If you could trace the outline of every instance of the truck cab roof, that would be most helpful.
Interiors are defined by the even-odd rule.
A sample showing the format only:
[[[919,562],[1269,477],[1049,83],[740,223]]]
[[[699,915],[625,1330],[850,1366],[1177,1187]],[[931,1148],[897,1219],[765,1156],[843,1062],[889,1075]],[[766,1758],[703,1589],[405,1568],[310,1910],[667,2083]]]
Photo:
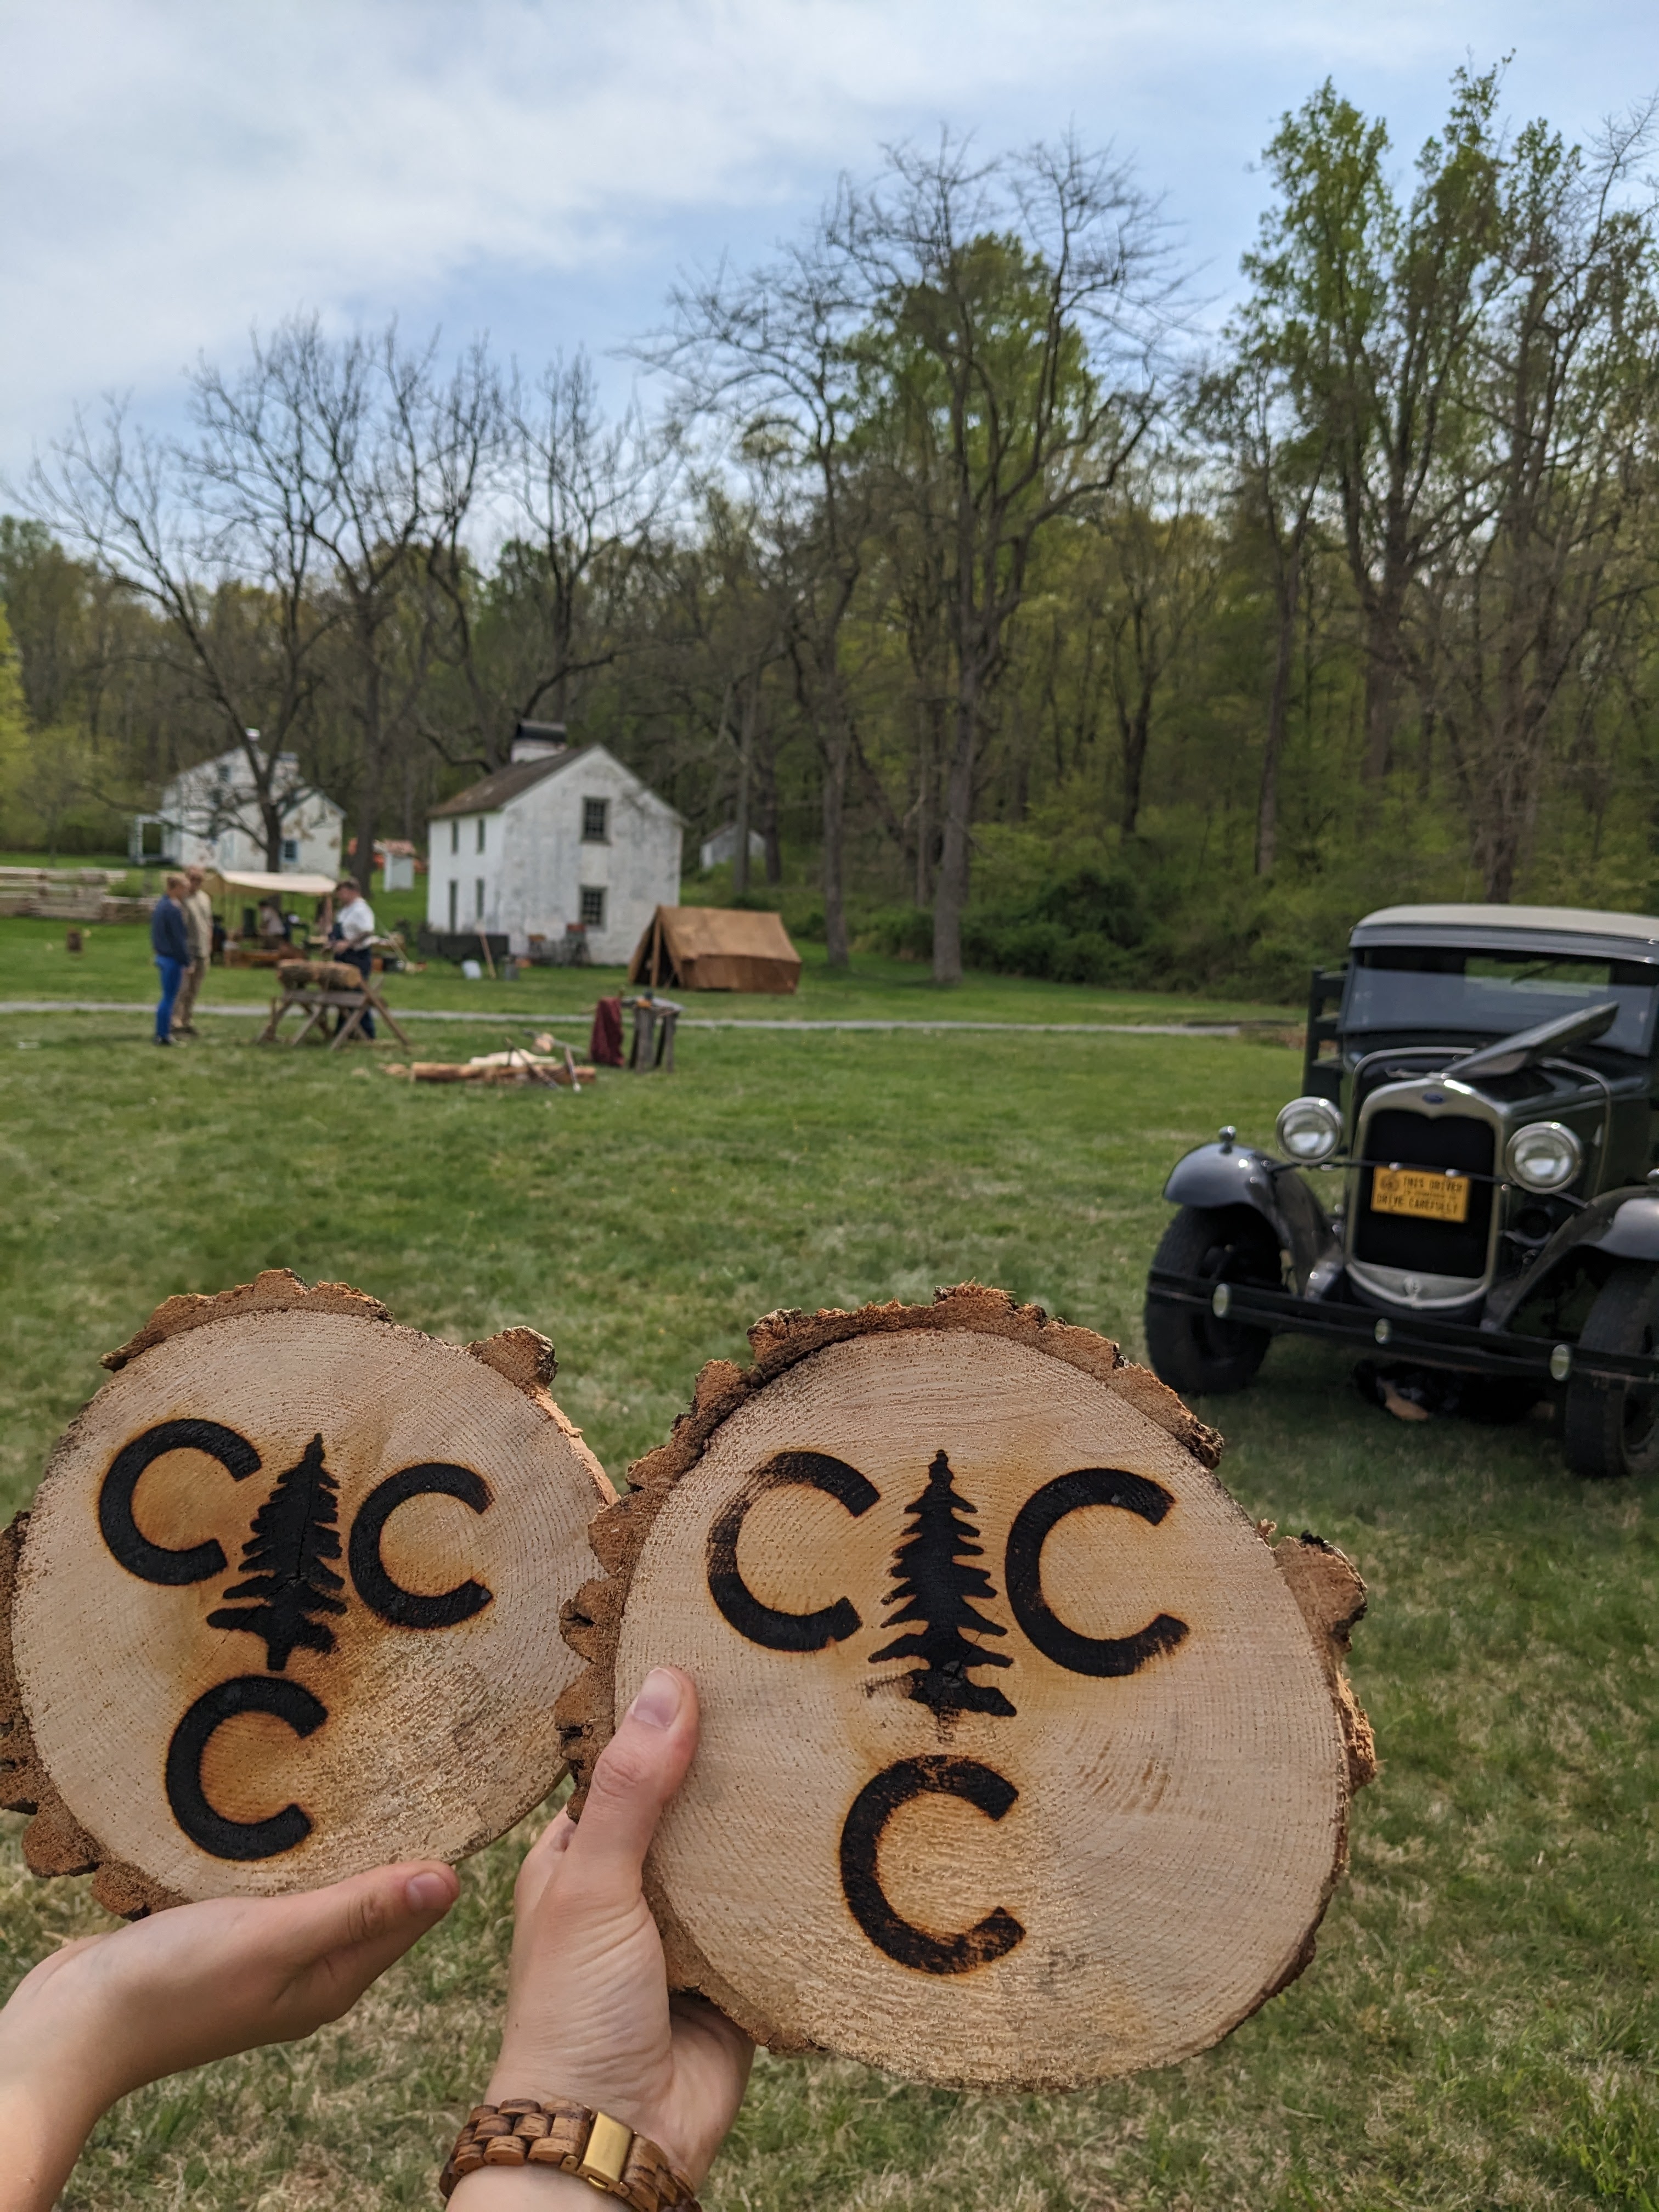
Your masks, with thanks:
[[[1652,964],[1659,969],[1659,917],[1553,907],[1449,903],[1389,907],[1366,915],[1352,928],[1351,947],[1429,945],[1534,951]]]

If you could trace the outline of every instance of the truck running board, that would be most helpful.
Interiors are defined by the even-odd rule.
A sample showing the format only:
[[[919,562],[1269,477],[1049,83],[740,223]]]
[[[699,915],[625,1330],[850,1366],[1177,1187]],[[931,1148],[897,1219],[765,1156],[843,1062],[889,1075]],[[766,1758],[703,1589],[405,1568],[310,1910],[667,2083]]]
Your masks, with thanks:
[[[1659,1387],[1659,1356],[1584,1350],[1576,1343],[1405,1315],[1385,1315],[1357,1305],[1324,1303],[1250,1284],[1215,1282],[1154,1268],[1148,1278],[1148,1297],[1171,1304],[1209,1310],[1229,1322],[1279,1333],[1304,1334],[1385,1350],[1389,1356],[1438,1368],[1498,1376],[1542,1386],[1577,1376],[1608,1383]]]

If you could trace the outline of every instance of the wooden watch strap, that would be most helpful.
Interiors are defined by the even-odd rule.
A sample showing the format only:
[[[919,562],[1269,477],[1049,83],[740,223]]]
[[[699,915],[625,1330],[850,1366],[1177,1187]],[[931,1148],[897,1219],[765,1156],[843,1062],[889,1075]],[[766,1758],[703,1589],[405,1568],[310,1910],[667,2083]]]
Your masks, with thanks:
[[[512,2099],[497,2105],[483,2104],[472,2108],[440,2176],[440,2189],[447,2199],[462,2176],[490,2165],[556,2166],[641,2212],[700,2212],[691,2183],[671,2164],[659,2145],[606,2115],[569,2100]]]

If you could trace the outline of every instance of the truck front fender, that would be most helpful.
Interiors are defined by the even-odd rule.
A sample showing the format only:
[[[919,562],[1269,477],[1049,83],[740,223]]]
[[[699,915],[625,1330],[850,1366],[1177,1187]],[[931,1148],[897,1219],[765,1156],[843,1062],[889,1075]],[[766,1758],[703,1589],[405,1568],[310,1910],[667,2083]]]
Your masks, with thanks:
[[[1613,1257],[1659,1261],[1659,1192],[1644,1189],[1607,1194],[1615,1202],[1610,1219],[1583,1241]]]
[[[1315,1266],[1331,1244],[1331,1230],[1322,1206],[1299,1174],[1264,1151],[1223,1140],[1207,1144],[1184,1156],[1172,1170],[1163,1192],[1166,1200],[1184,1206],[1211,1208],[1247,1205],[1271,1224],[1281,1251],[1288,1252],[1298,1291],[1305,1288]]]
[[[1488,1321],[1504,1327],[1515,1310],[1571,1255],[1585,1249],[1596,1250],[1612,1258],[1638,1260],[1659,1265],[1659,1192],[1638,1184],[1607,1192],[1590,1201],[1558,1230],[1520,1275],[1502,1285],[1493,1294],[1486,1310]]]

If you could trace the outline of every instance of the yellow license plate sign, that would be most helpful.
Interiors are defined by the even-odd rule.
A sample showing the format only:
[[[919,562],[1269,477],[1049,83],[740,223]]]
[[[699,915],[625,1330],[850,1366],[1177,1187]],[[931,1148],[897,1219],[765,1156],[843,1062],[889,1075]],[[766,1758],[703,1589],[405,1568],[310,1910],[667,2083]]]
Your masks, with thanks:
[[[1470,1184],[1468,1177],[1439,1171],[1378,1166],[1373,1172],[1370,1210],[1457,1224],[1468,1218]]]

